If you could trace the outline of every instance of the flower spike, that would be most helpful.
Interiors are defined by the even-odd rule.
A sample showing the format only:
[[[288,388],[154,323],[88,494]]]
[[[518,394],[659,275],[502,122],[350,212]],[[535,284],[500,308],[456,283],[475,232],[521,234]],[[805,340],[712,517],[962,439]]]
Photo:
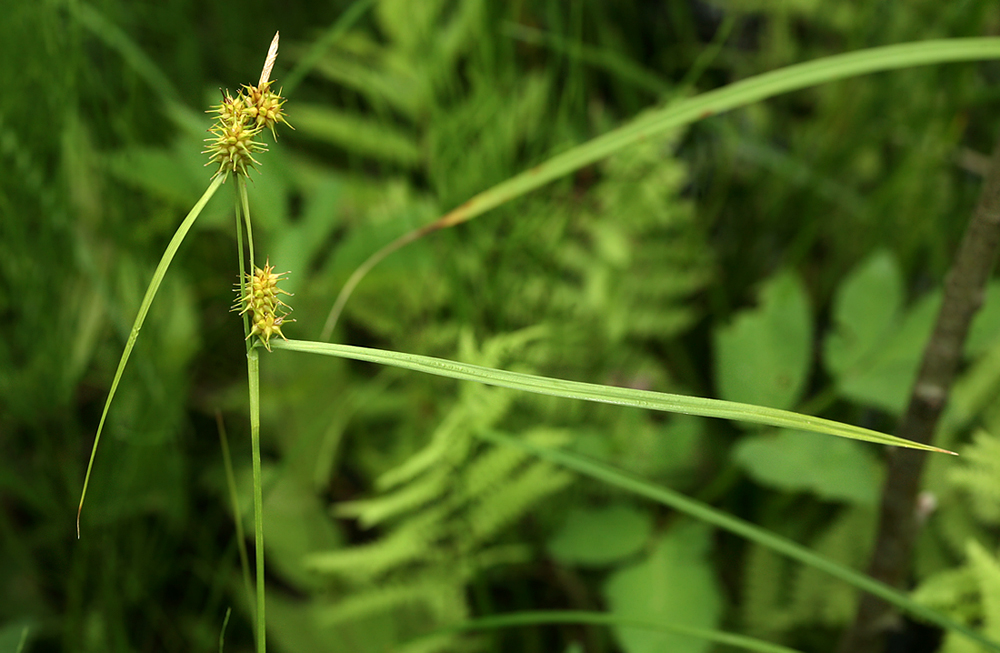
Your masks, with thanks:
[[[294,320],[287,317],[291,308],[277,296],[282,294],[291,296],[292,294],[276,286],[288,272],[274,273],[268,261],[263,269],[257,267],[254,273],[246,275],[246,294],[240,297],[233,310],[241,308],[240,314],[251,313],[251,330],[246,339],[257,336],[267,350],[271,351],[269,343],[271,336],[277,335],[287,340],[281,330],[281,326]]]
[[[208,144],[203,153],[211,155],[207,165],[217,164],[218,168],[213,176],[232,173],[247,176],[248,169],[260,164],[253,155],[267,150],[266,146],[258,139],[265,127],[277,138],[275,127],[279,122],[291,128],[285,116],[283,106],[286,101],[281,95],[281,91],[276,93],[271,90],[270,74],[277,54],[278,36],[277,32],[268,53],[261,79],[257,86],[245,85],[234,98],[228,90],[224,91],[222,103],[208,112],[218,114],[214,126],[209,130],[213,137],[205,139]]]

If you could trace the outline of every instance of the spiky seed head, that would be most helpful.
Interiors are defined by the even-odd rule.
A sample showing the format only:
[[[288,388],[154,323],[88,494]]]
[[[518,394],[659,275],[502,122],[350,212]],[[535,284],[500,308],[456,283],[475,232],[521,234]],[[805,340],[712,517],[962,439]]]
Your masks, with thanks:
[[[282,97],[280,89],[278,93],[271,91],[271,82],[267,82],[260,86],[245,86],[242,96],[246,105],[244,112],[248,119],[258,128],[268,128],[276,139],[275,125],[280,122],[290,128],[294,129],[287,120],[283,109],[286,99]]]
[[[234,309],[242,307],[241,314],[249,312],[251,317],[251,330],[246,339],[257,336],[268,351],[271,351],[269,340],[275,334],[287,340],[281,330],[283,324],[294,321],[287,317],[291,308],[277,296],[281,294],[292,295],[276,286],[289,272],[274,273],[274,267],[268,261],[263,269],[257,267],[253,274],[246,274],[245,294],[241,296]]]
[[[256,139],[262,129],[250,126],[239,120],[224,121],[220,119],[211,130],[213,137],[205,139],[208,146],[203,152],[211,155],[210,160],[206,165],[217,164],[219,167],[214,176],[231,172],[246,176],[249,168],[259,164],[252,154],[267,151],[266,145]]]
[[[257,86],[245,86],[234,98],[228,91],[224,91],[222,103],[208,112],[218,114],[215,125],[209,131],[214,135],[206,140],[209,144],[204,152],[211,155],[208,165],[215,163],[219,166],[214,176],[232,173],[246,176],[249,168],[259,164],[252,155],[267,150],[266,146],[258,140],[264,128],[268,128],[276,139],[275,125],[279,122],[291,127],[286,118],[283,108],[285,101],[280,92],[274,93],[271,89],[270,73],[277,55],[278,37],[276,33],[268,52],[261,78]]]

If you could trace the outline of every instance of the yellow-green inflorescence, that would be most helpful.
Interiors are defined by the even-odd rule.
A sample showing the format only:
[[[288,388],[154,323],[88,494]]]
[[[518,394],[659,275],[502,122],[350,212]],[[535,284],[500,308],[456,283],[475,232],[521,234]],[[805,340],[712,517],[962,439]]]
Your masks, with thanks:
[[[268,150],[266,145],[258,139],[265,128],[269,129],[276,138],[274,127],[279,122],[291,127],[284,115],[283,106],[286,101],[279,93],[271,92],[271,82],[267,81],[256,87],[247,85],[234,97],[226,90],[221,104],[208,112],[219,114],[210,132],[214,135],[206,140],[208,146],[204,152],[211,155],[208,165],[214,164],[219,165],[215,175],[233,173],[247,175],[248,169],[260,163],[252,155]]]
[[[281,294],[292,295],[276,286],[288,272],[274,274],[274,267],[269,265],[269,260],[263,269],[257,267],[253,274],[247,274],[245,292],[237,303],[233,310],[241,308],[240,314],[250,313],[251,329],[247,339],[257,335],[267,350],[271,351],[269,341],[274,334],[287,340],[281,330],[283,324],[293,321],[286,316],[291,308],[277,296]]]

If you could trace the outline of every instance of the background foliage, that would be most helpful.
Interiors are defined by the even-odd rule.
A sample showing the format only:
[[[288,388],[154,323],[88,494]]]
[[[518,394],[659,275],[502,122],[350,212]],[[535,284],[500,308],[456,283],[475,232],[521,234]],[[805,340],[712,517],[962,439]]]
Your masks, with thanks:
[[[14,0],[0,24],[0,314],[6,327],[0,352],[0,649],[13,650],[27,625],[30,651],[213,650],[230,605],[226,650],[251,650],[250,622],[233,525],[226,489],[217,415],[228,431],[245,513],[250,506],[245,377],[239,320],[228,312],[237,268],[229,200],[215,198],[165,280],[123,381],[93,481],[81,541],[74,539],[72,517],[102,402],[144,287],[169,235],[208,182],[201,143],[218,87],[254,81],[274,28],[283,32],[278,83],[350,3],[230,3]],[[567,378],[763,403],[892,431],[937,306],[940,282],[979,188],[984,156],[995,142],[1000,66],[996,62],[921,68],[829,84],[703,121],[682,133],[641,144],[465,225],[432,235],[385,260],[357,289],[334,339]],[[516,453],[482,445],[475,433],[496,432],[578,451],[699,498],[806,544],[826,556],[861,568],[868,553],[885,451],[855,442],[536,397],[328,359],[273,354],[262,363],[269,601],[268,626],[274,650],[468,650],[705,651],[709,645],[671,635],[565,626],[413,639],[469,617],[532,609],[608,609],[624,615],[748,633],[823,652],[852,615],[852,589],[753,546]],[[818,56],[901,41],[1000,33],[1000,8],[988,0],[889,2],[523,2],[378,0],[320,58],[286,106],[296,131],[282,135],[250,189],[259,253],[290,275],[297,320],[289,335],[315,339],[337,291],[354,268],[378,247],[510,176],[670,99]],[[996,391],[1000,382],[1000,290],[996,287],[968,345],[969,362],[941,431],[942,445],[961,448],[963,459],[933,457],[925,485],[938,505],[924,528],[913,580],[920,598],[1000,637]]]

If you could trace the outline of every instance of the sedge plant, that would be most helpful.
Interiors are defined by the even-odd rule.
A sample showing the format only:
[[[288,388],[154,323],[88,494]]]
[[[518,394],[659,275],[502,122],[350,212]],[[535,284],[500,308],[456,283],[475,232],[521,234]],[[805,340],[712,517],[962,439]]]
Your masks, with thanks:
[[[270,76],[278,53],[279,35],[277,31],[268,51],[258,85],[244,85],[235,96],[226,91],[220,104],[209,112],[217,115],[204,153],[209,155],[208,165],[216,166],[210,185],[176,231],[162,256],[144,296],[121,358],[102,413],[85,477],[77,517],[77,536],[80,537],[80,518],[99,441],[115,393],[150,306],[181,243],[206,205],[222,184],[232,177],[236,183],[235,211],[240,275],[235,309],[243,318],[247,354],[253,467],[256,578],[256,596],[255,609],[257,650],[263,652],[265,648],[264,566],[260,445],[258,344],[270,351],[272,336],[285,337],[280,327],[289,320],[290,307],[278,296],[290,294],[277,287],[285,273],[275,273],[269,261],[261,268],[256,266],[246,182],[249,172],[260,164],[253,156],[268,151],[261,138],[266,129],[276,137],[275,127],[279,122],[290,127],[284,113],[281,91],[274,92]],[[243,234],[245,227],[247,239],[244,247]],[[248,259],[250,272],[245,271]]]
[[[276,33],[257,86],[244,86],[235,96],[226,92],[220,105],[211,111],[217,115],[205,152],[216,169],[209,186],[175,232],[155,270],[126,343],[106,401],[87,468],[77,519],[78,538],[82,507],[99,440],[114,395],[149,308],[177,250],[209,199],[231,177],[235,179],[235,208],[240,275],[235,309],[243,318],[247,360],[253,465],[256,575],[255,619],[257,651],[265,651],[265,625],[259,382],[260,349],[293,351],[367,361],[431,374],[560,397],[733,420],[809,431],[919,450],[945,452],[929,444],[914,442],[856,426],[760,406],[542,377],[404,353],[318,342],[287,340],[281,329],[291,321],[279,284],[287,273],[278,273],[268,260],[263,267],[256,266],[246,180],[267,148],[260,139],[264,131],[274,132],[278,123],[288,126],[281,91],[274,92],[270,78],[279,40]],[[874,49],[793,66],[688,99],[635,119],[620,128],[566,152],[471,199],[436,222],[389,245],[375,254],[348,282],[324,329],[330,333],[347,297],[368,270],[396,249],[430,232],[464,222],[651,135],[671,130],[699,119],[786,92],[828,81],[878,71],[932,63],[1000,57],[1000,39],[960,39]],[[924,608],[896,590],[810,552],[802,546],[675,493],[566,452],[536,448],[530,453],[600,481],[667,505],[843,579],[929,621],[957,631],[992,650],[1000,650],[999,645],[933,611]],[[498,446],[526,447],[523,443],[492,435],[486,438]]]

